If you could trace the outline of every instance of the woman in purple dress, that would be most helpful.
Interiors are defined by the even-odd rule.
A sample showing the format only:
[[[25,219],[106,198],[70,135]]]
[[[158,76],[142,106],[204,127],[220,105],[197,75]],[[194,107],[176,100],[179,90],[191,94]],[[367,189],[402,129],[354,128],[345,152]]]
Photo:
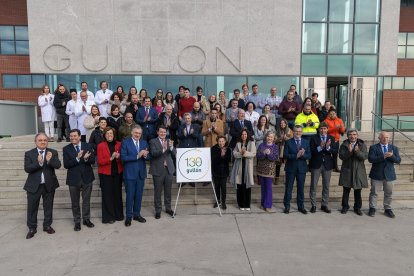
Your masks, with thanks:
[[[279,151],[278,146],[274,143],[275,135],[273,131],[270,131],[266,133],[263,143],[258,147],[256,156],[258,161],[257,168],[257,173],[261,187],[261,207],[267,212],[271,211],[272,205],[272,181],[275,176],[275,172],[276,162],[279,157]]]

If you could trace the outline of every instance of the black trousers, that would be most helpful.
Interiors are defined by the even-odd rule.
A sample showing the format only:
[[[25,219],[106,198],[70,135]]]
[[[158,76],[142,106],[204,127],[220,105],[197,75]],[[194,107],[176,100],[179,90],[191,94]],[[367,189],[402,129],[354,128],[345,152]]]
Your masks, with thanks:
[[[81,193],[82,195],[82,216],[83,220],[90,219],[90,200],[92,188],[92,183],[88,183],[86,184],[81,181],[80,186],[69,186],[70,195],[72,204],[72,211],[75,223],[80,223],[81,219],[80,198]]]
[[[338,169],[338,152],[334,153],[333,152],[332,158],[333,156],[334,169]],[[339,142],[335,142],[334,145],[337,147],[335,148],[339,148]]]
[[[101,193],[102,205],[101,203],[102,213],[102,223],[107,223],[114,220],[120,221],[124,219],[123,209],[122,192],[122,174],[109,175],[99,174]]]
[[[250,208],[251,196],[251,188],[246,188],[246,184],[240,184],[242,185],[237,185],[237,201],[239,208]]]
[[[362,201],[361,194],[362,189],[354,189],[354,209],[361,209],[362,205]],[[352,188],[343,187],[342,206],[349,209],[349,196],[351,189]]]
[[[226,191],[227,177],[213,177],[214,184],[215,186],[215,190],[216,196],[220,204],[225,204],[226,198]]]
[[[65,114],[57,114],[57,128],[58,138],[62,138],[63,134],[64,134],[66,138],[69,138],[69,133],[70,129],[69,124],[69,116]],[[63,132],[63,128],[64,126],[64,130]]]
[[[53,205],[55,190],[51,191],[52,192],[47,192],[43,184],[41,184],[38,189],[35,193],[31,193],[27,192],[28,207],[27,208],[27,225],[29,229],[37,229],[37,217],[40,200],[41,197],[43,200],[44,217],[43,228],[51,226],[53,219]]]

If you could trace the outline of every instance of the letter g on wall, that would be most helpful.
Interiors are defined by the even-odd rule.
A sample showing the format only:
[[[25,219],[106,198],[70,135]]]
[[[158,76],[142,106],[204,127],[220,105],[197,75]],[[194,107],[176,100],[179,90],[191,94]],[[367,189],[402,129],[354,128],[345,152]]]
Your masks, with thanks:
[[[54,71],[63,71],[67,69],[71,66],[71,59],[70,57],[72,53],[66,46],[59,44],[52,44],[45,49],[43,55],[43,61],[46,67],[51,70]]]

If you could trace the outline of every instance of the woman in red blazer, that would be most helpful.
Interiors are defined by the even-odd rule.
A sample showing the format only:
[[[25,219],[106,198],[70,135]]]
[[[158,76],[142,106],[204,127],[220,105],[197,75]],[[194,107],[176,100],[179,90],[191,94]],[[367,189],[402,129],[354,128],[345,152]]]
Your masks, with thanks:
[[[108,127],[103,130],[104,141],[98,144],[97,148],[98,164],[98,169],[102,198],[102,222],[111,224],[117,221],[121,221],[124,219],[122,197],[122,173],[123,169],[120,156],[120,151],[121,143],[115,140],[116,134],[115,128]]]

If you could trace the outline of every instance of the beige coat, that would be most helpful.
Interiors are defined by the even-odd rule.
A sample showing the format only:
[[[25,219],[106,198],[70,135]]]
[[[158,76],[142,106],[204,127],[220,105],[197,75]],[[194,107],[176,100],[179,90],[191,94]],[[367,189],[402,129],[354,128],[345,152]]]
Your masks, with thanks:
[[[216,119],[216,126],[214,131],[209,131],[213,123],[209,120],[211,119],[207,119],[203,121],[202,134],[205,138],[204,145],[206,147],[211,147],[217,144],[216,138],[220,135],[224,135],[224,124],[222,120],[218,119]]]
[[[244,156],[241,155],[241,144],[239,141],[233,151],[234,160],[231,174],[230,178],[230,182],[237,190],[237,184],[242,184],[242,157],[246,158],[245,167],[245,177],[244,181],[246,185],[246,188],[251,188],[254,184],[254,177],[253,173],[254,167],[254,158],[256,155],[256,146],[254,141],[248,141],[247,149]]]

